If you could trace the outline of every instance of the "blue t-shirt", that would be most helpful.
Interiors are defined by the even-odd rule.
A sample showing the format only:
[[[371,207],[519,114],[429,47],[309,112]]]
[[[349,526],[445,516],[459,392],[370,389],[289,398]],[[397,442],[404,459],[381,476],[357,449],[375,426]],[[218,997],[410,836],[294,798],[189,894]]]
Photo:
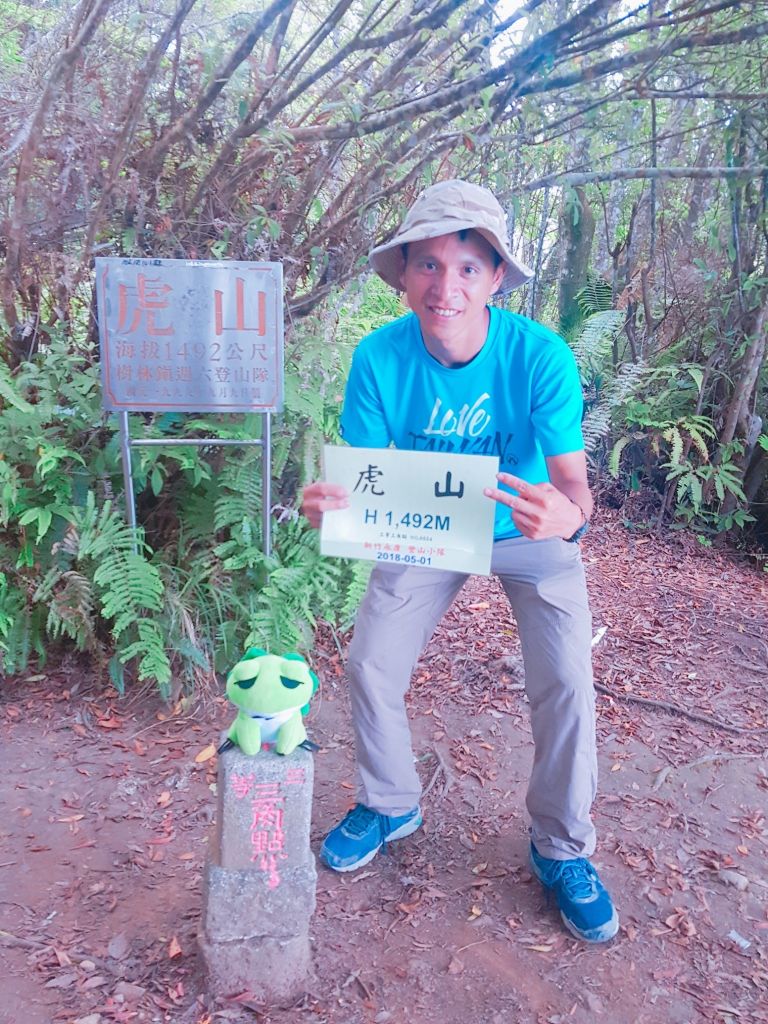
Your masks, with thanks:
[[[352,446],[382,448],[392,445],[401,449],[499,455],[501,471],[512,473],[533,484],[549,481],[545,457],[583,450],[581,427],[583,398],[574,356],[564,340],[544,326],[519,315],[489,306],[490,320],[486,342],[472,361],[462,367],[446,368],[431,356],[424,345],[417,317],[411,313],[366,336],[355,350],[345,396],[341,425],[343,438]],[[497,505],[494,536],[498,540],[519,535],[506,506]]]

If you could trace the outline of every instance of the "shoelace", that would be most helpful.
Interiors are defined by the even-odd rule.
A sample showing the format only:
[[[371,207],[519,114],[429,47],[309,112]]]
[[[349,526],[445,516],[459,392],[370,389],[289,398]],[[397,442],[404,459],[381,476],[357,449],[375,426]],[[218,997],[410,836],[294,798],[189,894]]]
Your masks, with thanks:
[[[379,819],[380,815],[374,811],[362,804],[358,804],[348,815],[345,824],[345,828],[348,834],[357,837],[364,835],[369,830],[373,823]]]
[[[595,894],[595,887],[589,863],[581,859],[572,861],[564,862],[559,872],[559,877],[568,896],[572,899],[582,901],[587,899]]]

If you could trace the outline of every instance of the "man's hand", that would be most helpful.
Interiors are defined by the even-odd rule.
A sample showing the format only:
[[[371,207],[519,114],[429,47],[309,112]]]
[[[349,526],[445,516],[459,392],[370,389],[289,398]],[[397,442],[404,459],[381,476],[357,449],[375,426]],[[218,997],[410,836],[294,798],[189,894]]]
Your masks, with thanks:
[[[343,486],[324,482],[314,482],[303,488],[301,511],[313,528],[320,529],[323,513],[332,510],[347,508],[349,504],[347,491]]]
[[[558,537],[565,539],[572,536],[583,523],[585,518],[580,508],[565,494],[550,483],[531,484],[511,474],[499,473],[496,478],[504,484],[515,489],[519,495],[513,495],[496,488],[484,488],[485,495],[510,508],[515,526],[526,538],[537,540]]]

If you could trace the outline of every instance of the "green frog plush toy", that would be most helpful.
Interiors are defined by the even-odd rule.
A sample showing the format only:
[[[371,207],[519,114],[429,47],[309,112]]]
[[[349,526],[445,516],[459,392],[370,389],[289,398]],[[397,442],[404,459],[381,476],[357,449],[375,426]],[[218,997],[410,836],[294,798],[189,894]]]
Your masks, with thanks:
[[[228,733],[228,741],[225,745],[235,744],[247,755],[256,755],[264,743],[274,744],[277,754],[288,755],[303,743],[309,745],[302,715],[307,713],[309,700],[319,687],[319,679],[299,654],[272,655],[258,648],[251,648],[229,673],[226,683],[226,695],[240,709]]]

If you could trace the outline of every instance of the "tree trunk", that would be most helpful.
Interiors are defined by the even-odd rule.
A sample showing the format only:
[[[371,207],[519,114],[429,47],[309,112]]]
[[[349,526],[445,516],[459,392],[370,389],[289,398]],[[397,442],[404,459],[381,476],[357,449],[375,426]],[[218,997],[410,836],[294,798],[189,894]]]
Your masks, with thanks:
[[[584,188],[580,186],[571,191],[571,202],[566,192],[561,210],[559,221],[561,245],[560,276],[558,294],[558,307],[562,332],[567,332],[577,324],[580,316],[576,295],[587,284],[587,274],[595,228],[595,219],[587,200]]]
[[[745,422],[753,392],[756,385],[760,369],[764,361],[768,336],[768,297],[766,297],[755,318],[750,341],[741,363],[740,371],[734,381],[733,392],[719,440],[720,445],[727,445],[734,439],[738,425]]]

